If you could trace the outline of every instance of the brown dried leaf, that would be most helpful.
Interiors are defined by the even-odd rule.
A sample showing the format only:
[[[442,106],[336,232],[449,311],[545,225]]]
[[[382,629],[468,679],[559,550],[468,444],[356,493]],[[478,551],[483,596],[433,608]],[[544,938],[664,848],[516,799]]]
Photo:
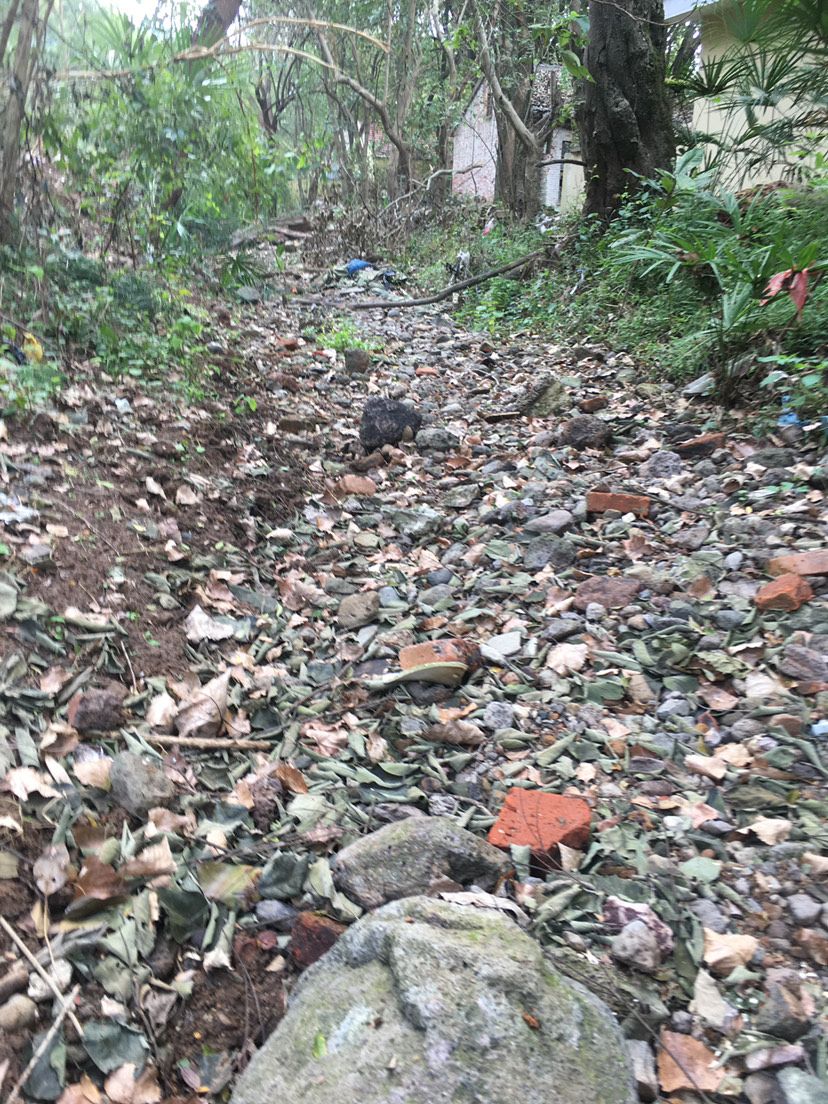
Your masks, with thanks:
[[[135,857],[129,860],[121,869],[120,873],[126,878],[151,878],[174,873],[177,864],[172,854],[168,840],[165,836],[158,842],[146,847]]]
[[[137,1077],[135,1064],[129,1063],[114,1071],[105,1081],[104,1088],[112,1104],[158,1104],[162,1098],[161,1088],[158,1083],[155,1069],[149,1065]]]
[[[175,719],[175,726],[179,736],[186,737],[211,738],[217,736],[223,727],[227,710],[227,702],[230,673],[225,672],[192,692],[190,698],[180,706]]]
[[[423,735],[426,740],[461,746],[473,747],[478,746],[484,742],[486,737],[482,730],[474,723],[462,720],[456,720],[441,724],[435,724],[429,727]]]
[[[276,768],[275,775],[289,791],[295,794],[303,794],[308,793],[308,786],[302,774],[297,768],[290,764],[285,762],[280,762]]]
[[[319,752],[328,757],[335,757],[339,751],[346,747],[348,742],[348,735],[346,730],[338,726],[325,724],[319,721],[310,721],[302,729],[303,737],[314,742]]]
[[[74,774],[82,784],[95,787],[102,790],[110,790],[110,777],[113,760],[108,756],[95,756],[75,763],[73,767]]]
[[[759,945],[758,941],[755,937],[744,934],[718,933],[708,928],[703,928],[704,942],[703,960],[717,976],[724,977],[740,966],[746,966],[752,959]]]
[[[705,1092],[716,1092],[724,1079],[724,1070],[711,1068],[716,1060],[712,1051],[700,1041],[689,1035],[662,1030],[657,1062],[659,1082],[663,1092],[690,1090]]]

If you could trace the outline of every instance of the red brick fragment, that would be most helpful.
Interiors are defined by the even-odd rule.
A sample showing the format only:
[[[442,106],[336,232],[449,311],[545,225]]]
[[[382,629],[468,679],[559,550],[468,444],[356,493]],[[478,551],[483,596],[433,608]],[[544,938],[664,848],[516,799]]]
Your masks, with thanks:
[[[719,432],[710,432],[673,445],[675,452],[685,458],[694,458],[708,456],[725,445],[726,441],[726,434]]]
[[[615,510],[625,513],[633,513],[644,518],[648,515],[651,501],[648,496],[635,494],[592,491],[587,494],[587,511],[595,513],[601,513],[611,510]]]
[[[608,406],[608,400],[603,396],[586,397],[580,401],[578,405],[580,410],[585,413],[595,413]]]
[[[513,844],[529,846],[536,860],[550,859],[557,861],[559,844],[582,851],[586,846],[590,836],[591,813],[588,803],[583,798],[545,793],[537,790],[513,789],[508,793],[498,818],[488,833],[489,843],[506,850]]]
[[[592,576],[580,584],[576,590],[574,602],[575,608],[584,611],[590,603],[597,603],[608,609],[621,608],[631,603],[644,585],[639,580],[613,576]]]
[[[481,658],[478,645],[471,640],[455,638],[430,641],[404,647],[399,652],[399,662],[402,669],[407,670],[427,664],[436,663],[464,663],[474,671],[480,666]]]
[[[792,573],[788,573],[763,586],[757,593],[755,597],[755,603],[760,610],[770,610],[793,611],[798,609],[813,597],[813,592],[809,584],[800,576]]]
[[[291,933],[291,955],[295,963],[301,968],[309,967],[326,953],[346,930],[345,926],[323,915],[306,911],[299,914],[293,925]]]
[[[828,575],[828,549],[817,549],[803,552],[787,554],[775,557],[768,562],[767,567],[768,574],[775,576],[786,574],[794,574],[802,576],[813,576]]]

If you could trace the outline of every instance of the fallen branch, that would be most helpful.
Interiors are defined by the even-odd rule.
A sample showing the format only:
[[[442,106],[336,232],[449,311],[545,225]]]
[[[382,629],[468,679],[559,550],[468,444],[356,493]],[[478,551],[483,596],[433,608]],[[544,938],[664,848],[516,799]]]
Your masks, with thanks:
[[[212,738],[184,737],[169,735],[150,735],[145,738],[150,742],[161,746],[186,747],[205,750],[259,750],[272,751],[274,747],[273,742],[242,738]]]
[[[349,304],[352,310],[361,310],[374,308],[411,307],[431,305],[442,301],[463,290],[480,284],[492,278],[521,267],[549,253],[546,248],[533,251],[515,260],[489,270],[479,275],[449,286],[430,296],[417,299],[388,301],[389,300],[370,300],[365,302]],[[563,243],[555,249],[552,256],[556,258]]]

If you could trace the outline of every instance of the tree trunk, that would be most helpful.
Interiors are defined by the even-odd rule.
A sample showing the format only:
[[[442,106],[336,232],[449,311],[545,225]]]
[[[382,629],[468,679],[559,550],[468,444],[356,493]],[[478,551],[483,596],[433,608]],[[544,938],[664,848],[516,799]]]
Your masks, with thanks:
[[[0,243],[7,244],[11,242],[14,234],[14,203],[19,167],[21,131],[31,73],[30,58],[38,10],[38,0],[23,0],[19,21],[13,66],[9,83],[9,94],[5,114],[2,139],[2,160],[0,164]]]
[[[580,82],[581,102],[576,112],[586,179],[585,214],[594,214],[607,221],[618,211],[624,193],[633,192],[641,185],[635,174],[649,179],[656,169],[671,169],[676,152],[670,100],[665,83],[665,51],[666,33],[662,0],[589,0],[590,31],[583,61],[592,79]]]
[[[194,40],[197,44],[205,46],[212,46],[223,38],[238,15],[242,0],[209,0],[202,11],[197,25]]]

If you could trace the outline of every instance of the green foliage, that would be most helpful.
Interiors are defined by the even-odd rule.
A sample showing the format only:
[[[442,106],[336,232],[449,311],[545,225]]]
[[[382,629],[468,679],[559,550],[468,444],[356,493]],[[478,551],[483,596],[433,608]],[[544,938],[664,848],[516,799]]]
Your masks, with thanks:
[[[803,357],[777,354],[757,358],[760,364],[774,366],[760,379],[759,387],[776,396],[788,420],[806,422],[813,418],[828,419],[828,357]]]
[[[375,340],[365,337],[363,332],[349,318],[344,318],[335,325],[322,330],[316,336],[320,344],[325,348],[329,348],[341,352],[350,349],[360,349],[368,351],[374,351],[381,347]]]

